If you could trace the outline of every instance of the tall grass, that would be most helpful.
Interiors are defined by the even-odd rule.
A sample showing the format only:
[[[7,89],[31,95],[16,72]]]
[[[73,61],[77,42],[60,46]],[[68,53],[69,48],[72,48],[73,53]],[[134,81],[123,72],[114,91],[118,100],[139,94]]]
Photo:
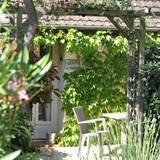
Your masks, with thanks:
[[[143,122],[144,129],[143,134],[139,134],[137,131],[137,122],[135,121],[128,122],[127,126],[125,129],[127,137],[126,139],[126,143],[124,144],[120,144],[118,148],[116,149],[115,149],[109,153],[109,159],[112,160],[114,159],[119,160],[160,160],[160,144],[158,141],[158,135],[160,131],[160,127],[159,127],[157,132],[156,127],[157,124],[155,119],[153,118],[149,118],[145,117],[144,120],[144,124]],[[117,136],[112,135],[115,139],[116,137]],[[113,133],[111,130],[111,134]]]

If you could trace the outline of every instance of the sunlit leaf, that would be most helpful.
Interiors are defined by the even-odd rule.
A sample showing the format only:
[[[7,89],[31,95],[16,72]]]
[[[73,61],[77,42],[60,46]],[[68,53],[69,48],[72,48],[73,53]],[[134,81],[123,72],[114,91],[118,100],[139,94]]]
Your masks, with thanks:
[[[10,153],[7,155],[1,158],[0,159],[1,160],[13,160],[19,156],[21,152],[21,150],[16,150],[18,151],[15,151],[11,153]]]
[[[22,64],[23,62],[23,68],[24,76],[26,76],[28,72],[29,62],[29,54],[27,48],[24,48],[23,59]]]

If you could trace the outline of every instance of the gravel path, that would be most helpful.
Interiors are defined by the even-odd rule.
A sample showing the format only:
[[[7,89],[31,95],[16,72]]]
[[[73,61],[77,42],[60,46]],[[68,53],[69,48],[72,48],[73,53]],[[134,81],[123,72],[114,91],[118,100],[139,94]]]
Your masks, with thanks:
[[[78,152],[78,148],[76,147],[52,147],[48,148],[42,147],[40,150],[39,154],[36,156],[35,160],[78,160],[77,154]],[[99,156],[98,158],[98,152],[97,154],[98,149],[97,147],[93,147],[90,149],[90,153],[88,157],[86,157],[86,152],[85,154],[86,148],[84,147],[82,156],[82,160],[100,160]],[[108,147],[106,146],[104,146],[104,154],[107,154],[108,152]],[[102,160],[111,160],[109,157],[104,156]],[[112,160],[115,160],[118,159],[113,157],[112,156]],[[112,150],[114,147],[116,146],[112,146]]]

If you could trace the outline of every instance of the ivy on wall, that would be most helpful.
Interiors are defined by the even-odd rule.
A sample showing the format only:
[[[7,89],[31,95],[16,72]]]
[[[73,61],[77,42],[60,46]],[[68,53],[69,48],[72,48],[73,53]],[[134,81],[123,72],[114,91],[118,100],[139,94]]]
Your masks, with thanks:
[[[63,137],[62,136],[60,140],[59,145],[66,146],[76,145],[79,138],[77,137],[79,129],[78,129],[72,110],[73,107],[81,106],[83,109],[87,118],[88,119],[95,118],[102,115],[103,112],[114,112],[121,111],[125,110],[126,98],[126,86],[127,64],[127,42],[122,36],[113,37],[111,32],[103,32],[99,31],[94,35],[90,36],[86,36],[80,32],[75,31],[75,40],[74,37],[69,45],[66,45],[69,52],[77,54],[82,60],[84,67],[68,74],[65,74],[64,79],[66,82],[65,89],[61,93],[61,98],[63,102],[62,109],[68,118],[68,119],[65,123],[67,127],[66,127],[62,133]],[[106,52],[98,52],[95,48],[101,44],[104,46],[104,51],[106,48]],[[75,43],[72,42],[75,41]]]
[[[64,79],[66,82],[65,89],[61,93],[61,99],[63,103],[62,109],[66,115],[69,119],[65,123],[65,127],[63,131],[61,131],[61,138],[59,138],[59,145],[64,146],[76,146],[79,138],[79,131],[72,109],[73,107],[82,106],[87,118],[87,119],[92,118],[99,116],[104,112],[112,112],[121,111],[125,110],[126,98],[126,88],[127,62],[128,44],[126,39],[121,36],[114,37],[111,31],[98,31],[93,35],[86,35],[74,29],[70,29],[67,33],[61,30],[57,34],[53,34],[52,31],[46,33],[46,28],[41,27],[41,34],[36,36],[34,40],[34,44],[43,44],[51,47],[54,43],[59,43],[65,46],[66,51],[72,54],[76,54],[78,58],[82,60],[83,68],[70,73],[64,75]],[[146,35],[146,49],[149,49],[152,43],[159,43],[160,41],[159,35],[155,35],[152,33]],[[97,47],[98,45],[102,45],[104,48],[102,52],[98,52]],[[107,124],[112,126],[112,122]]]
[[[64,90],[61,94],[61,98],[63,102],[63,110],[70,109],[78,105],[83,106],[95,106],[99,109],[109,107],[113,110],[121,111],[125,109],[126,97],[126,90],[127,60],[127,51],[128,49],[127,40],[121,36],[113,37],[111,31],[98,31],[93,35],[86,35],[80,32],[75,29],[71,29],[66,33],[61,30],[56,34],[53,34],[50,29],[49,34],[44,26],[40,27],[41,35],[37,35],[34,40],[34,44],[45,44],[46,46],[50,45],[51,46],[57,42],[58,42],[65,46],[66,51],[77,55],[77,57],[81,59],[84,67],[79,70],[73,72],[64,76],[64,80],[67,82]],[[98,53],[97,46],[99,45],[103,45],[104,51]]]
[[[68,74],[65,74],[64,79],[67,83],[66,84],[65,89],[61,94],[61,98],[63,102],[63,109],[65,110],[77,106],[84,106],[97,107],[100,112],[101,108],[110,107],[118,108],[119,107],[118,111],[125,109],[126,95],[125,97],[127,68],[126,66],[127,62],[127,41],[123,37],[119,36],[115,38],[111,35],[111,32],[104,32],[98,31],[95,35],[91,36],[86,36],[82,33],[75,30],[70,30],[69,34],[71,38],[69,43],[68,39],[62,42],[67,42],[66,47],[67,51],[75,54],[82,59],[83,65],[84,67],[79,70],[73,72]],[[98,52],[95,48],[101,43],[107,51],[103,53],[104,52]],[[72,102],[68,103],[67,99],[72,99]],[[95,113],[94,117],[98,116]],[[98,113],[97,110],[94,112]],[[89,115],[92,117],[93,115]]]
[[[111,31],[98,31],[93,35],[86,35],[79,31],[75,29],[71,29],[66,33],[61,30],[56,34],[51,33],[46,33],[46,28],[41,27],[41,36],[36,36],[33,43],[38,44],[52,45],[58,42],[64,46],[67,52],[72,54],[76,54],[78,58],[82,61],[83,68],[70,73],[64,75],[64,79],[66,82],[65,88],[61,93],[61,99],[63,103],[62,109],[66,115],[69,119],[65,122],[66,128],[60,133],[63,135],[59,140],[59,145],[64,146],[76,146],[78,139],[78,129],[72,109],[74,107],[79,106],[83,107],[84,111],[86,114],[87,118],[93,118],[103,114],[101,112],[111,112],[124,111],[126,102],[126,86],[127,66],[127,62],[128,44],[126,39],[121,36],[114,37]],[[100,53],[97,48],[99,45],[103,45],[103,49]]]

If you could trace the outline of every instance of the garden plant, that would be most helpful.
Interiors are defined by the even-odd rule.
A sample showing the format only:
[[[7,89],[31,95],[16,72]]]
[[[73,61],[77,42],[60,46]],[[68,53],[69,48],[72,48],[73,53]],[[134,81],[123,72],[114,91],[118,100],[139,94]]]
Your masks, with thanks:
[[[18,149],[22,149],[22,153],[25,152],[29,152],[30,148],[32,144],[30,131],[31,127],[28,128],[29,122],[25,118],[26,122],[22,126],[21,123],[24,122],[24,114],[22,114],[23,109],[31,100],[43,87],[42,85],[38,83],[38,82],[50,68],[52,63],[49,59],[49,55],[45,56],[37,62],[29,66],[29,54],[26,48],[23,55],[22,52],[18,52],[11,50],[16,47],[14,47],[15,43],[14,42],[5,48],[3,52],[0,56],[0,104],[1,108],[0,109],[1,115],[0,119],[1,123],[0,132],[1,132],[0,139],[0,157],[10,152]],[[36,92],[33,92],[33,90],[36,86]],[[14,140],[14,139],[18,138],[19,142]],[[16,146],[16,144],[17,143],[20,145]],[[11,144],[15,141],[16,143]]]
[[[46,73],[50,68],[52,64],[49,54],[46,55],[38,61],[30,65],[29,58],[29,53],[26,47],[21,51],[18,46],[17,41],[12,41],[8,36],[10,32],[8,28],[1,26],[2,32],[1,31],[0,52],[0,116],[0,159],[8,159],[12,160],[18,156],[17,160],[18,159],[24,159],[28,158],[32,160],[35,155],[35,149],[32,148],[32,135],[33,127],[30,121],[31,120],[27,113],[24,112],[24,107],[31,101],[33,97],[41,91],[43,87],[39,82],[39,81]],[[7,2],[6,0],[0,8],[0,13],[4,12]]]
[[[99,31],[94,34],[90,34],[86,35],[81,32],[74,29],[70,29],[67,34],[61,30],[56,34],[52,33],[52,30],[48,33],[46,28],[42,26],[40,29],[41,32],[36,36],[34,40],[34,44],[42,44],[48,46],[58,43],[64,46],[67,51],[72,54],[76,54],[77,56],[82,62],[83,67],[80,69],[70,73],[64,75],[64,81],[66,82],[64,91],[61,92],[61,99],[63,103],[62,109],[66,115],[69,119],[65,123],[66,128],[61,133],[62,137],[58,140],[58,144],[62,146],[73,146],[77,145],[78,137],[78,129],[74,115],[71,108],[78,106],[82,106],[86,114],[87,118],[93,118],[99,116],[104,112],[125,111],[126,95],[126,86],[127,64],[127,40],[121,36],[114,37],[111,31]],[[104,51],[100,53],[97,49],[98,45],[103,45]],[[97,96],[99,97],[97,100]]]
[[[82,47],[83,44],[89,44],[87,38],[81,33],[71,30],[67,36],[61,31],[53,40],[48,42],[53,45],[53,41],[60,40],[60,43],[65,45],[67,51],[74,52],[79,51],[75,54],[83,61],[84,68],[78,71],[64,77],[68,84],[72,84],[73,82],[77,85],[69,85],[63,93],[61,98],[66,102],[63,107],[63,111],[70,116],[74,119],[72,113],[69,112],[73,107],[81,105],[85,108],[93,113],[92,118],[105,110],[113,109],[111,106],[117,104],[115,111],[122,111],[125,103],[124,99],[125,95],[125,89],[126,80],[125,82],[126,75],[120,73],[120,77],[116,77],[116,73],[119,71],[126,73],[126,57],[127,53],[126,46],[128,45],[123,46],[124,40],[121,36],[119,36],[120,40],[115,39],[113,43],[113,38],[105,33],[105,37],[100,31],[100,35],[96,40],[91,38],[90,45]],[[26,49],[21,52],[17,51],[16,43],[12,43],[10,47],[5,47],[2,45],[2,51],[0,59],[0,97],[1,112],[2,118],[1,132],[2,134],[0,146],[1,150],[1,157],[11,151],[17,148],[10,143],[14,138],[16,134],[11,134],[11,129],[15,131],[18,130],[13,128],[19,122],[15,123],[19,114],[19,108],[27,105],[34,96],[39,92],[42,87],[38,82],[50,67],[51,63],[43,70],[40,70],[49,62],[49,56],[47,55],[33,65],[29,65],[29,55]],[[156,114],[156,119],[158,119],[159,113],[159,90],[155,90],[155,88],[159,88],[157,81],[151,90],[149,86],[153,84],[152,77],[155,72],[159,79],[159,63],[155,62],[155,57],[159,59],[158,55],[154,57],[151,61],[147,60],[146,63],[145,73],[146,77],[144,78],[145,84],[145,91],[144,95],[145,101],[145,111],[148,115],[150,109],[152,114]],[[112,96],[103,99],[104,93],[107,93],[104,87],[102,89],[101,84],[109,85],[107,83],[113,79],[118,81],[113,81],[114,83],[113,89],[111,93],[115,95],[113,99]],[[100,56],[98,52],[93,51],[98,44],[102,43],[108,50],[107,55]],[[61,139],[63,145],[74,145],[78,139],[77,134],[72,137],[68,136],[68,140]],[[68,123],[67,127],[71,127],[72,128],[67,128],[61,133],[65,136],[77,131],[76,127],[71,124],[73,123]],[[83,97],[84,92],[77,94],[80,90],[77,86],[81,87],[82,83],[89,93],[87,96]],[[91,82],[92,92],[86,88],[86,84],[81,82],[87,80]],[[110,58],[115,61],[117,65],[113,67],[114,63],[108,60]],[[99,87],[94,84],[97,78]],[[38,87],[38,91],[35,93],[34,87]],[[101,60],[103,56],[108,57],[103,61]],[[73,46],[73,42],[76,42],[77,46]],[[80,75],[80,81],[76,81]],[[95,91],[99,101],[95,97]],[[101,73],[99,78],[97,73]],[[103,82],[106,78],[108,82]],[[67,97],[69,93],[72,97]],[[86,98],[84,103],[82,98]],[[121,54],[117,54],[117,47],[118,51]],[[104,71],[102,66],[106,67]],[[90,81],[90,79],[94,79],[95,81]],[[116,102],[116,96],[119,97]],[[152,47],[151,51],[155,52]],[[84,48],[89,47],[85,51]],[[109,68],[110,64],[113,68]],[[102,7],[97,5],[96,5],[96,7]],[[81,47],[78,47],[79,43]],[[105,77],[107,73],[108,77]],[[157,133],[159,130],[157,127]],[[78,101],[75,99],[79,98]],[[103,107],[100,105],[103,104]]]
[[[150,115],[155,118],[157,122],[156,125],[156,129],[157,129],[156,133],[158,133],[157,142],[160,138],[160,133],[159,129],[160,125],[160,51],[158,47],[160,45],[156,44],[153,44],[152,46],[146,54],[145,61],[146,59],[146,62],[144,66],[144,71],[143,69],[144,77],[143,79],[144,83],[144,112],[147,116]]]
[[[114,158],[120,160],[129,160],[127,159],[133,160],[137,160],[141,159],[146,160],[158,160],[160,157],[160,145],[157,141],[158,136],[158,132],[160,132],[160,127],[157,128],[157,121],[155,117],[151,114],[147,114],[149,115],[144,115],[144,119],[143,126],[144,124],[143,140],[140,134],[139,135],[137,131],[135,128],[137,127],[137,123],[136,120],[135,120],[128,122],[127,127],[128,128],[122,128],[126,130],[127,137],[126,142],[126,143],[121,144],[113,150],[111,150],[111,145],[108,145],[110,151],[108,155],[106,156],[109,156],[111,160]],[[115,137],[116,138],[118,138],[114,131],[110,128],[111,135]]]
[[[70,73],[64,75],[64,79],[66,83],[64,91],[61,92],[61,100],[63,101],[63,105],[62,109],[66,115],[69,119],[65,123],[65,127],[63,131],[61,131],[62,136],[59,140],[59,145],[66,146],[73,146],[77,145],[78,139],[78,127],[75,123],[75,118],[71,108],[78,106],[82,106],[85,111],[88,118],[93,118],[99,116],[104,112],[116,112],[125,110],[126,98],[126,91],[127,59],[127,55],[128,51],[127,46],[127,40],[121,36],[114,37],[111,31],[103,32],[105,31],[99,31],[94,34],[88,34],[86,35],[81,32],[74,29],[70,29],[67,33],[61,30],[56,34],[50,30],[49,34],[46,28],[42,26],[39,33],[35,38],[34,41],[35,44],[42,44],[46,46],[51,46],[57,42],[63,45],[68,52],[72,54],[76,54],[78,58],[82,61],[83,67],[80,69]],[[159,34],[146,33],[146,54],[150,47],[154,43],[159,44]],[[97,52],[97,46],[102,44],[107,51],[108,52]],[[107,126],[112,126],[112,123],[116,123],[111,121]],[[97,100],[97,96],[99,97]]]

